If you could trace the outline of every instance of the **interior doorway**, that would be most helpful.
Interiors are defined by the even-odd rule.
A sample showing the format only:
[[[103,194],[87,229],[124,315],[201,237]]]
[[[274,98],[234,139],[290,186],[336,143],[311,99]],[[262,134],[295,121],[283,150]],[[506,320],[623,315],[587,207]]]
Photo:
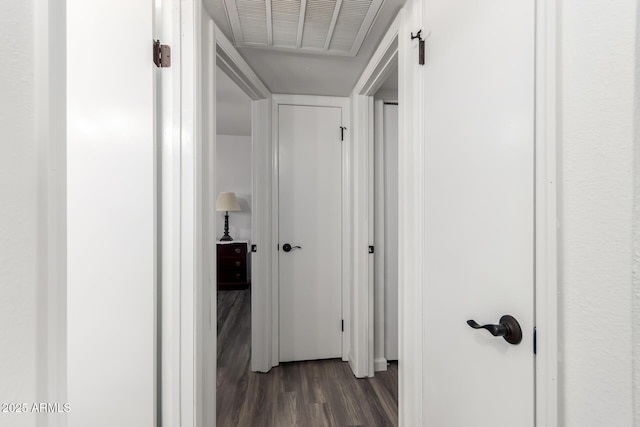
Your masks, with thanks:
[[[388,366],[395,364],[397,370],[399,327],[398,298],[398,166],[398,76],[397,63],[394,68],[374,96],[374,137],[372,154],[373,188],[372,200],[373,204],[374,264],[373,270],[374,280],[374,327],[375,333],[374,356],[374,371],[386,371]]]
[[[232,425],[228,409],[234,407],[234,402],[243,398],[242,383],[250,370],[251,320],[251,278],[252,168],[251,100],[237,84],[218,67],[216,73],[216,95],[215,184],[216,210],[215,214],[216,246],[216,297],[217,313],[216,414],[217,425]]]
[[[412,60],[409,64],[408,55],[420,58],[418,48],[409,48],[410,38],[396,36],[396,43],[401,45],[400,53],[403,57],[400,63],[402,101],[406,102],[407,114],[403,114],[400,105],[401,131],[406,140],[401,142],[401,159],[403,167],[400,176],[401,188],[408,190],[400,195],[402,207],[400,223],[403,229],[400,234],[404,237],[400,243],[404,255],[400,269],[404,274],[402,280],[404,286],[400,293],[403,316],[401,346],[404,366],[408,367],[403,375],[402,393],[405,419],[421,419],[424,412],[415,408],[423,408],[425,370],[423,364],[424,337],[421,333],[424,295],[422,287],[424,276],[422,269],[424,249],[424,188],[425,169],[424,164],[424,145],[418,143],[423,141],[425,129],[421,120],[424,115],[423,91],[425,82],[423,70],[432,71],[430,67],[420,68]],[[357,145],[354,164],[354,174],[357,178],[356,187],[363,182],[367,185],[367,144],[363,143],[371,134],[368,121],[360,120],[373,110],[372,87],[371,81],[376,80],[375,74],[380,71],[388,57],[384,53],[375,59],[379,62],[367,67],[368,74],[362,84],[358,83],[351,98],[353,113],[356,118],[353,131],[357,135]],[[374,310],[367,310],[368,297],[373,294],[366,285],[367,252],[366,247],[368,221],[365,217],[363,224],[353,233],[354,253],[354,268],[359,269],[354,276],[354,298],[359,299],[354,303],[358,310],[354,316],[358,322],[374,321],[369,316]],[[355,203],[354,222],[358,222],[366,211],[366,200],[358,187],[353,196],[359,200]],[[416,6],[418,14],[408,7],[403,14],[402,34],[407,34],[415,25],[407,19],[422,14],[422,9]],[[373,326],[355,339],[372,344]],[[201,322],[203,318],[199,305],[193,304],[196,309],[195,323]],[[373,351],[363,351],[361,357],[366,358],[373,355]],[[200,65],[198,61],[192,61],[187,57],[185,63]],[[198,360],[200,353],[194,358],[186,357],[182,360]],[[199,373],[199,366],[194,369],[184,371]],[[424,46],[416,42],[411,42],[413,46]],[[420,197],[407,198],[411,193]],[[192,76],[188,69],[183,75]],[[373,373],[373,359],[369,366]],[[194,250],[199,255],[200,246]],[[273,327],[273,322],[263,324]],[[198,331],[198,323],[192,330]],[[196,224],[194,235],[199,231]],[[446,161],[437,166],[446,166]],[[462,328],[466,333],[471,330]],[[192,102],[187,107],[194,107]],[[187,258],[191,255],[186,250]],[[194,87],[199,88],[196,81]],[[196,190],[198,183],[196,175]],[[186,259],[187,264],[192,259]],[[195,353],[199,351],[196,345]]]
[[[290,363],[280,363],[275,359],[277,367],[268,366],[266,375],[259,369],[254,369],[254,356],[249,354],[248,334],[254,340],[255,323],[259,317],[252,316],[251,323],[246,321],[248,312],[255,312],[258,305],[255,293],[257,287],[252,286],[250,298],[226,298],[232,295],[225,291],[224,298],[218,297],[217,316],[218,325],[217,414],[217,425],[253,425],[265,423],[269,425],[317,425],[324,421],[329,425],[398,425],[398,375],[397,364],[392,364],[387,372],[382,372],[375,376],[364,374],[373,378],[355,378],[351,365],[339,359],[327,360],[314,360]],[[348,139],[350,136],[351,123],[343,123]],[[337,143],[345,150],[350,150],[351,144]],[[339,125],[335,127],[336,136],[340,135]],[[259,243],[258,253],[266,249]],[[262,181],[257,183],[263,187],[269,183]],[[216,238],[222,232],[218,226]],[[224,78],[219,72],[218,82]],[[259,217],[252,211],[252,219]],[[260,165],[259,161],[254,163],[254,168]],[[279,217],[275,215],[274,221],[279,221]],[[274,245],[279,241],[275,235]],[[274,315],[278,316],[278,310],[274,310]],[[265,328],[262,323],[257,328]],[[255,349],[251,343],[251,353]],[[277,103],[275,94],[273,104]],[[218,158],[217,163],[225,160]],[[218,105],[218,110],[225,107]]]
[[[241,387],[247,387],[245,398],[232,401],[235,406],[218,402],[219,407],[234,411],[236,421],[251,423],[251,417],[264,416],[264,390],[273,387],[264,379],[273,379],[282,384],[275,371],[287,379],[296,372],[298,364],[282,365],[265,376],[257,372],[269,372],[278,362],[277,330],[278,326],[277,309],[256,302],[277,298],[278,271],[277,258],[273,253],[279,242],[271,233],[271,225],[279,219],[271,208],[278,203],[271,198],[274,185],[273,160],[272,108],[276,99],[205,13],[202,17],[202,34],[209,43],[201,43],[202,52],[189,52],[183,63],[199,67],[192,91],[182,89],[182,117],[192,118],[194,151],[184,153],[181,173],[186,182],[195,179],[195,192],[190,193],[188,184],[182,196],[182,217],[188,217],[190,206],[202,206],[198,213],[200,219],[194,224],[183,223],[183,245],[195,241],[194,253],[184,252],[180,263],[186,272],[195,260],[197,275],[182,282],[181,297],[187,307],[192,301],[196,311],[190,319],[188,311],[181,312],[181,335],[186,336],[192,330],[196,331],[195,347],[184,341],[181,354],[182,372],[193,372],[193,389],[188,381],[182,382],[182,393],[186,395],[194,390],[196,396],[196,416],[203,411],[203,420],[215,419],[217,408],[213,407],[216,379],[216,358],[208,355],[217,355],[215,333],[209,332],[218,318],[216,300],[207,296],[215,289],[216,275],[216,240],[222,232],[211,216],[214,210],[217,187],[215,146],[207,143],[218,140],[217,132],[207,129],[208,112],[217,110],[215,98],[209,90],[216,85],[216,65],[252,99],[252,224],[251,240],[252,264],[250,369],[242,371]],[[362,380],[357,378],[373,377],[373,368],[369,374],[367,362],[373,351],[366,351],[367,333],[373,331],[365,301],[371,294],[359,285],[367,280],[367,274],[352,275],[349,269],[361,269],[368,256],[365,246],[356,246],[352,232],[342,233],[349,245],[348,250],[351,255],[358,251],[357,258],[343,266],[343,277],[347,277],[352,291],[357,288],[358,313],[345,317],[345,337],[351,332],[352,341],[347,340],[353,352],[351,362],[336,361],[348,375],[335,376],[340,370],[332,365],[326,367],[326,376],[332,378],[331,386],[311,397],[304,409],[304,414],[318,408],[333,414],[335,423],[353,425],[397,424],[397,379],[388,382],[381,376]],[[358,227],[357,238],[366,240],[367,218],[366,202],[355,207],[350,196],[366,197],[367,179],[356,179],[348,173],[346,188],[352,189],[345,197],[352,211],[345,212],[343,218],[348,227]],[[366,169],[366,163],[359,158],[366,148],[362,141],[358,140],[358,152],[352,143],[342,144],[349,153],[348,169],[357,168],[359,178]],[[364,135],[355,128],[365,122],[359,120],[352,125],[348,121],[344,129],[349,142]],[[335,380],[342,381],[338,387],[346,392],[334,402],[316,400],[317,396],[329,396],[337,384]],[[348,101],[352,112],[358,98],[374,98],[368,95],[354,95]],[[194,152],[196,159],[203,153],[204,164],[188,162]],[[275,404],[291,396],[291,384]],[[302,370],[316,377],[320,367]],[[194,279],[195,293],[190,293],[189,279]],[[385,34],[385,44],[397,36]],[[213,346],[199,344],[213,338]],[[181,75],[193,75],[183,69]],[[201,182],[211,186],[209,191]],[[201,271],[198,263],[204,260]],[[366,399],[374,395],[378,399]],[[252,226],[259,221],[260,227]],[[207,375],[198,375],[203,370]]]

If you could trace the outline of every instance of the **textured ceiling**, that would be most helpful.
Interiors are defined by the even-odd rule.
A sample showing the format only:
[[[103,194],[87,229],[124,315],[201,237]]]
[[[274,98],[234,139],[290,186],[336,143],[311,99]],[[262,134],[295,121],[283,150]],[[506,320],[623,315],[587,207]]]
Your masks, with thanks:
[[[296,49],[312,53],[325,53],[354,56],[356,55],[383,1],[381,0],[223,0],[236,47],[258,47],[267,49],[288,50]]]
[[[406,0],[385,0],[379,10],[356,56],[304,53],[297,51],[282,51],[251,47],[237,47],[239,52],[256,73],[273,93],[342,96],[348,96],[385,33],[387,29]],[[223,0],[205,0],[205,6],[217,25],[230,41],[235,42]]]

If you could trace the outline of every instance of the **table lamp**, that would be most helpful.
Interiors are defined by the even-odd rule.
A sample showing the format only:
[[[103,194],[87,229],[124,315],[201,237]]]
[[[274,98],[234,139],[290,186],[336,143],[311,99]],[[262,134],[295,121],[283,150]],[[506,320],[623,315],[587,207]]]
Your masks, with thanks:
[[[229,217],[228,212],[233,211],[241,211],[239,203],[234,192],[220,192],[217,198],[216,203],[216,211],[221,212],[225,212],[225,220],[224,235],[219,239],[222,241],[231,241],[233,240],[229,234]]]

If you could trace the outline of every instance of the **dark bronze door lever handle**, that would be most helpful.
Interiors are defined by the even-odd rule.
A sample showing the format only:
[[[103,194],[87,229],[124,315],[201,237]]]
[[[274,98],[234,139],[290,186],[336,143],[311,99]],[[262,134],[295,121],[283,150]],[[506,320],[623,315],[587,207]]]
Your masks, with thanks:
[[[292,246],[290,245],[291,244],[285,243],[282,248],[283,248],[283,251],[288,252],[289,252],[293,249],[301,249],[301,246]]]
[[[520,326],[516,319],[509,315],[505,315],[500,318],[499,324],[491,324],[481,325],[473,320],[468,320],[466,324],[475,329],[487,329],[493,336],[502,337],[511,344],[516,345],[520,343],[522,339],[522,331]]]

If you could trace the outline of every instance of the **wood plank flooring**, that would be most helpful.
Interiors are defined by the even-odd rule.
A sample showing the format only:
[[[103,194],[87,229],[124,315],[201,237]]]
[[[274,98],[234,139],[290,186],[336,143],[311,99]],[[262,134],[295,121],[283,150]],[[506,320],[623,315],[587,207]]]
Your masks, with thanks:
[[[217,423],[217,427],[277,427],[300,426],[306,427],[397,426],[397,364],[391,364],[387,372],[377,372],[375,378],[359,379],[354,377],[347,363],[338,359],[284,363],[267,373],[254,373],[250,371],[250,290],[218,292]]]

